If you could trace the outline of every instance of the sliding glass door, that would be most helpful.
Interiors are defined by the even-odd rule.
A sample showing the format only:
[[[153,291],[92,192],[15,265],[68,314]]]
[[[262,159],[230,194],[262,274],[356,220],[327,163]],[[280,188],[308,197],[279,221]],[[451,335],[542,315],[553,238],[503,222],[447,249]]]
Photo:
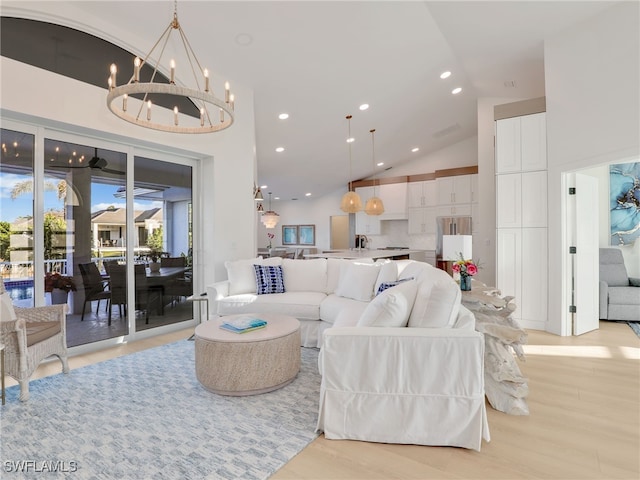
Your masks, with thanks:
[[[2,148],[0,167],[0,273],[15,305],[28,307],[61,303],[67,305],[67,345],[71,347],[114,338],[123,338],[136,332],[193,320],[193,305],[188,299],[193,293],[193,218],[192,179],[196,162],[185,158],[174,159],[166,153],[148,153],[136,155],[136,147],[108,143],[74,135],[25,126],[25,130],[1,129]]]
[[[111,279],[107,268],[110,263],[126,265],[126,195],[126,153],[97,147],[47,138],[44,142],[44,251],[45,293],[47,303],[67,303],[69,308],[67,318],[67,345],[73,346],[127,335],[129,330],[126,314],[126,285],[117,285],[118,278]]]
[[[193,293],[192,253],[193,249],[192,210],[192,166],[167,162],[145,157],[136,156],[134,162],[134,194],[136,241],[136,259],[138,263],[144,263],[148,271],[148,275],[135,275],[135,288],[138,302],[143,306],[144,316],[136,317],[136,330],[143,330],[184,321],[193,318],[193,305],[186,301]]]
[[[33,134],[1,128],[0,133],[1,148],[0,161],[0,273],[14,305],[28,307],[34,306],[34,146],[35,138]]]

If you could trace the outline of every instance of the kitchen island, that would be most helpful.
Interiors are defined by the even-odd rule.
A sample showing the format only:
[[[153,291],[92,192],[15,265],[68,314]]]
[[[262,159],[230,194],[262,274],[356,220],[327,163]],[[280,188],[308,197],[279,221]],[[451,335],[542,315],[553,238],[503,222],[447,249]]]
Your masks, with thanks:
[[[396,260],[411,258],[411,254],[425,254],[428,250],[408,249],[366,249],[329,250],[322,253],[308,254],[304,255],[304,258],[329,258],[352,259],[373,259],[373,260],[385,258]]]

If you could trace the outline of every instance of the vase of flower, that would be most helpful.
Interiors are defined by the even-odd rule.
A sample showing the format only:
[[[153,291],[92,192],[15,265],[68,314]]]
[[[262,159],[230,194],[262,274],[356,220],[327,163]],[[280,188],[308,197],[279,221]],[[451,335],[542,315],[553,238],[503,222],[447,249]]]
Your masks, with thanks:
[[[57,288],[53,288],[51,292],[51,303],[54,305],[62,304],[66,304],[68,299],[68,291],[63,289]]]
[[[50,293],[51,297],[51,304],[67,304],[68,293],[71,291],[76,291],[76,287],[73,278],[69,276],[64,276],[57,272],[48,272],[45,276],[45,292]]]
[[[453,263],[452,268],[454,272],[459,274],[460,280],[459,282],[461,291],[471,291],[471,277],[477,273],[478,269],[477,265],[475,264],[473,260],[465,260],[460,252],[460,260]]]

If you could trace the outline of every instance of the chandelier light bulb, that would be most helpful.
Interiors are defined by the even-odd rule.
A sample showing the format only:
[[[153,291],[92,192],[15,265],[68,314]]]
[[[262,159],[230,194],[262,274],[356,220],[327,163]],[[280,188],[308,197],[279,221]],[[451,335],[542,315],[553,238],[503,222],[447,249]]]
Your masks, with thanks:
[[[175,84],[175,71],[176,65],[175,60],[172,59],[170,62],[170,82],[171,84]]]
[[[209,92],[210,87],[209,80],[209,72],[207,68],[204,69],[205,87],[205,92]]]
[[[134,60],[134,82],[139,82],[139,76],[141,63],[141,59],[138,57],[137,56]]]
[[[150,99],[147,103],[147,120],[150,121],[151,119],[151,109],[152,103]]]
[[[174,123],[177,127],[178,123],[178,107],[176,106],[175,105],[173,110],[174,114]]]

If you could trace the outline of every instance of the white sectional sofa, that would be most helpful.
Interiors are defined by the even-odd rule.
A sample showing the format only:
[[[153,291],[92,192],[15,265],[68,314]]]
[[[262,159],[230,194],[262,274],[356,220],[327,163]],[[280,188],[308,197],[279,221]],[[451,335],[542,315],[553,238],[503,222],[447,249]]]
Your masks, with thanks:
[[[222,316],[247,313],[277,313],[290,315],[300,319],[302,346],[311,347],[321,347],[323,331],[332,326],[356,326],[366,309],[370,315],[385,300],[389,300],[387,295],[381,299],[376,294],[380,285],[408,279],[415,288],[415,293],[410,292],[410,305],[406,305],[408,325],[438,328],[465,328],[473,330],[475,320],[472,314],[460,304],[460,292],[457,285],[447,273],[426,263],[409,260],[389,261],[326,259],[294,260],[277,257],[266,259],[258,258],[226,262],[228,279],[208,286],[207,291],[211,306],[211,314]],[[285,289],[283,293],[258,294],[254,265],[281,267]],[[390,324],[386,326],[406,326],[406,321],[400,325]],[[404,290],[412,290],[405,285]],[[377,304],[370,305],[374,299]]]
[[[376,262],[357,260],[323,259],[304,260],[256,258],[226,262],[228,280],[210,285],[207,289],[214,315],[247,313],[277,313],[291,315],[301,320],[302,346],[320,347],[319,368],[322,375],[318,429],[329,439],[351,439],[376,442],[452,446],[480,450],[482,439],[490,440],[484,397],[484,338],[474,329],[475,319],[472,313],[461,305],[459,287],[448,274],[425,263],[408,260]],[[266,291],[278,291],[282,293],[262,293]]]

